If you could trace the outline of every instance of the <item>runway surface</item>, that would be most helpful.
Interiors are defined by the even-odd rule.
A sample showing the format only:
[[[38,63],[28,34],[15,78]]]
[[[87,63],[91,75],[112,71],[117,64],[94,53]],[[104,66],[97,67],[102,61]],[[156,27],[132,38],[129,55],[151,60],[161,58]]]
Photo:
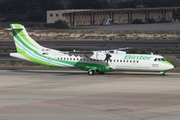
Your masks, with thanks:
[[[46,70],[40,69],[36,70],[36,68],[32,69],[22,69],[18,68],[8,69],[0,69],[0,119],[5,120],[70,120],[171,120],[169,119],[179,120],[180,116],[180,79],[179,81],[180,74],[171,72],[166,74],[166,76],[160,76],[159,73],[140,73],[114,72],[103,75],[98,75],[90,76],[85,72],[77,70]]]

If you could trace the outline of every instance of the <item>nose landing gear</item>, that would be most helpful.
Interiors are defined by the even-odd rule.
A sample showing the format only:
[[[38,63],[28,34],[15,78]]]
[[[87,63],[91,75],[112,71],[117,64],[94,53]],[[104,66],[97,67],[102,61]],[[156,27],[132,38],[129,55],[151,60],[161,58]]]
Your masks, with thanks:
[[[162,72],[161,70],[160,75],[165,76],[165,72],[163,70]]]

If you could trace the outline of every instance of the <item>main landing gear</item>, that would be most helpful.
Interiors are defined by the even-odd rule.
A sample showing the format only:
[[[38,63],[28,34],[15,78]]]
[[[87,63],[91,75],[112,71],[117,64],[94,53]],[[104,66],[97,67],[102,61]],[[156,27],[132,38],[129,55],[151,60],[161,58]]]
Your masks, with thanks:
[[[89,70],[88,73],[88,75],[95,75],[95,72],[97,71],[93,70]]]
[[[102,72],[94,70],[89,70],[88,73],[88,75],[95,75],[96,72],[100,74],[98,75],[102,75],[106,72]]]

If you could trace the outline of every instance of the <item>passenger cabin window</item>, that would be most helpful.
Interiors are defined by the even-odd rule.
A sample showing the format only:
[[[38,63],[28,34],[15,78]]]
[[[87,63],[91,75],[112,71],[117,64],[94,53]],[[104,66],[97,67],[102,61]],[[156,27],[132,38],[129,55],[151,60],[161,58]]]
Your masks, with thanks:
[[[46,51],[51,51],[51,49],[46,49]]]

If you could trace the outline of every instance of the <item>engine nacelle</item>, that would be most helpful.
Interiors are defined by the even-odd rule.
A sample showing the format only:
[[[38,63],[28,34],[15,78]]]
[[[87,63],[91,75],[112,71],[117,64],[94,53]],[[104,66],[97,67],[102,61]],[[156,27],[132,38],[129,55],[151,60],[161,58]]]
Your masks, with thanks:
[[[105,60],[106,56],[106,54],[102,52],[98,51],[95,51],[93,55],[88,58],[99,60]]]

